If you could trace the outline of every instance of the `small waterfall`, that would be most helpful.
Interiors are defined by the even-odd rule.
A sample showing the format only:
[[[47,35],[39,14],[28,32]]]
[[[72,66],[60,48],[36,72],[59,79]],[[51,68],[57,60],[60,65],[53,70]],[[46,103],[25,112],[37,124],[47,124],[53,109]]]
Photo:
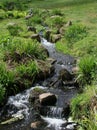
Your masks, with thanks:
[[[62,129],[61,125],[62,127],[62,124],[66,123],[66,121],[61,119],[57,119],[53,117],[54,118],[46,117],[42,117],[42,119],[46,121],[48,124],[48,126],[47,127],[54,130],[61,130]]]
[[[47,117],[54,117],[59,119],[63,118],[62,117],[63,108],[56,107],[52,107],[51,106],[50,111],[47,112]]]
[[[42,119],[49,124],[48,125],[47,127],[54,130],[61,130],[61,125],[67,122],[66,121],[66,120],[62,118],[63,108],[57,107],[48,107],[43,109],[46,109],[42,111],[45,111],[46,115],[45,113],[46,116],[44,116],[46,117],[42,116]],[[47,110],[47,111],[46,112],[46,110]]]
[[[31,90],[32,90],[37,87],[43,89],[46,87],[41,86],[37,86],[35,87],[33,87],[29,89],[22,93],[20,93],[14,96],[10,96],[9,98],[6,106],[9,106],[8,115],[10,116],[14,116],[21,115],[21,114],[25,116],[27,118],[29,115],[29,108],[30,110],[29,105],[29,101],[28,101]]]

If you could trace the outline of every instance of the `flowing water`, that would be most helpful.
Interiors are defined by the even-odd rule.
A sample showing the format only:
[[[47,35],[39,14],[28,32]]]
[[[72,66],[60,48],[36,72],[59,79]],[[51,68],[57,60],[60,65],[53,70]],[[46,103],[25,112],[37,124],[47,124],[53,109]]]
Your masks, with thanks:
[[[0,117],[1,122],[10,118],[18,116],[22,116],[23,118],[23,119],[14,123],[7,125],[0,125],[0,130],[32,130],[30,127],[31,122],[33,122],[34,118],[34,112],[35,112],[29,103],[29,98],[30,92],[36,87],[33,87],[29,89],[24,91],[24,92],[18,94],[14,96],[10,96],[6,105],[3,109],[0,114],[1,118]],[[41,84],[35,85],[42,89],[46,89],[50,92],[52,92],[57,95],[58,95],[58,99],[56,105],[56,106],[46,108],[46,107],[44,108],[46,112],[46,114],[42,114],[41,117],[48,125],[45,127],[41,129],[41,128],[36,129],[38,130],[73,130],[75,124],[66,125],[67,124],[68,124],[65,118],[65,115],[63,115],[64,108],[66,103],[70,102],[71,98],[75,96],[73,95],[76,95],[77,91],[75,87],[72,88],[67,91],[64,92],[64,91],[58,88],[54,89],[48,89],[49,88],[47,86],[43,86],[44,81],[42,84],[42,86],[39,85]],[[74,62],[74,59],[70,56],[64,55],[57,52],[56,52],[55,48],[55,44],[48,42],[44,39],[42,37],[42,43],[44,47],[48,50],[49,54],[49,56],[57,60],[57,61],[55,64],[55,73],[53,77],[49,78],[49,80],[53,79],[55,77],[57,78],[59,74],[59,71],[63,68],[67,68],[70,72]],[[64,125],[65,124],[65,126],[61,126]]]

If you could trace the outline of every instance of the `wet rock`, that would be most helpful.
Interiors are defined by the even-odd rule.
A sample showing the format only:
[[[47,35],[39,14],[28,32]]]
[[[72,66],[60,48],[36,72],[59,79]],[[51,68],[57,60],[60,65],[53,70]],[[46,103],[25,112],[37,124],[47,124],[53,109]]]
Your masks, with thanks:
[[[39,68],[39,72],[37,76],[37,79],[41,80],[39,79],[43,80],[52,75],[54,71],[55,70],[53,65],[50,63],[48,63],[48,61],[37,60],[37,64]]]
[[[40,113],[41,103],[40,105],[39,96],[41,94],[46,93],[46,90],[38,88],[37,86],[36,88],[31,91],[30,93],[29,100],[30,104],[33,108],[35,111],[35,112]]]
[[[46,40],[50,42],[51,40],[51,30],[46,30],[45,35]]]
[[[56,95],[55,95],[51,93],[44,93],[40,95],[39,96],[39,100],[41,105],[46,105],[44,106],[49,105],[50,106],[55,105],[55,104],[57,100]]]
[[[41,128],[41,130],[45,128],[47,125],[47,123],[41,118],[31,123],[31,128],[35,130],[40,130]]]
[[[36,33],[36,28],[31,26],[28,26],[27,29],[28,31],[32,31]]]
[[[31,37],[31,39],[37,40],[37,41],[41,42],[41,40],[39,34],[33,34]]]
[[[41,121],[38,121],[31,123],[31,128],[36,129],[42,126],[43,124],[43,122]]]
[[[51,36],[51,41],[52,43],[56,43],[57,41],[61,39],[61,34],[55,34]]]
[[[56,60],[50,57],[51,58],[47,58],[47,62],[53,65],[56,61]]]
[[[47,91],[45,91],[45,90],[38,87],[35,87],[30,93],[29,100],[31,103],[35,103],[36,100],[39,99],[39,95]]]
[[[75,87],[79,87],[79,86],[76,80],[72,80],[74,81],[66,81],[64,82],[63,80],[63,85],[65,86],[69,86],[68,90],[69,89],[71,88],[71,89]]]
[[[62,79],[64,81],[69,81],[73,79],[72,75],[68,70],[64,68],[65,69],[61,69],[59,73],[59,79]]]
[[[78,73],[79,69],[77,66],[72,68],[72,73],[75,75]]]

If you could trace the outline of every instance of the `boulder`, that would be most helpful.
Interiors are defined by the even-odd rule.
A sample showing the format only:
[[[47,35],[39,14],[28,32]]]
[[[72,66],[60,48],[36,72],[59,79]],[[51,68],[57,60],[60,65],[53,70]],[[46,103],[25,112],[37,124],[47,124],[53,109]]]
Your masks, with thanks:
[[[63,81],[69,81],[73,79],[73,77],[71,73],[66,69],[64,68],[65,69],[61,69],[59,73],[59,79],[61,79]]]
[[[39,100],[41,105],[48,106],[46,105],[50,106],[55,105],[57,100],[56,95],[55,95],[51,93],[44,93],[40,95],[39,96]]]
[[[36,28],[31,26],[28,26],[27,29],[28,31],[32,31],[36,33]]]
[[[37,79],[39,80],[43,80],[52,75],[55,69],[53,65],[50,63],[49,64],[47,59],[47,61],[37,60],[37,65],[39,69],[39,74],[38,72]]]
[[[41,38],[40,38],[39,34],[33,34],[31,37],[31,39],[34,39],[38,41],[39,42],[41,42]]]
[[[46,90],[39,88],[37,85],[30,93],[29,99],[30,103],[35,103],[38,98],[39,100],[39,95],[46,92],[44,91]]]
[[[57,41],[61,39],[61,34],[55,34],[51,36],[51,41],[52,43],[56,43]]]

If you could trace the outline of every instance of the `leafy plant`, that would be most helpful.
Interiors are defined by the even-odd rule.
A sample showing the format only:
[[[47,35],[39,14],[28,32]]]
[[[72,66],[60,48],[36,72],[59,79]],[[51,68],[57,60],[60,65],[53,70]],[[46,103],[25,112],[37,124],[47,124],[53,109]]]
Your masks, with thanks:
[[[62,26],[65,22],[63,18],[58,16],[59,17],[52,18],[51,23],[52,27],[53,25],[56,26]]]
[[[15,38],[13,39],[9,39],[5,45],[5,42],[3,46],[2,44],[2,49],[5,55],[5,61],[9,59],[13,61],[23,61],[21,60],[25,58],[34,59],[34,58],[41,59],[45,59],[46,57],[46,53],[43,47],[41,47],[41,46],[38,42],[27,39],[27,40],[19,38]]]
[[[92,105],[93,103],[92,99],[95,97],[96,87],[97,86],[86,86],[82,94],[78,94],[75,98],[72,99],[71,104],[71,111],[73,119],[75,119],[78,123],[79,125],[78,130],[85,130],[83,129],[90,130],[96,130],[97,126],[95,123],[96,123],[95,120],[95,114],[92,109],[94,108],[91,108],[95,106]],[[96,104],[97,102],[93,102]]]
[[[0,20],[2,20],[8,17],[7,16],[7,15],[5,11],[1,10],[0,11]]]
[[[37,74],[39,70],[35,61],[31,61],[26,65],[23,64],[17,67],[16,68],[16,72],[19,77],[20,80],[24,79],[26,82],[24,82],[25,87],[29,87],[35,80]]]
[[[85,56],[87,57],[83,57],[80,61],[78,65],[79,67],[78,78],[76,79],[80,82],[79,83],[83,85],[84,84],[91,84],[92,81],[94,77],[92,76],[95,74],[97,67],[95,60],[92,56]]]
[[[61,10],[59,9],[54,9],[52,12],[53,15],[58,15],[63,16],[63,14]]]
[[[9,30],[10,35],[14,36],[18,36],[20,32],[21,30],[22,32],[22,28],[16,24],[14,23],[10,24],[7,26],[8,32]]]

